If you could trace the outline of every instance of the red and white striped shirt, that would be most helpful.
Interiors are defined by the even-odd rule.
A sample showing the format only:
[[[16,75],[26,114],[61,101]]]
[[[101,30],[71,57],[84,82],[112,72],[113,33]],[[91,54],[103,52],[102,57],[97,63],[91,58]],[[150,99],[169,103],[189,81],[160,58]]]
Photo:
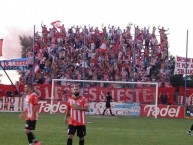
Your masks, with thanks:
[[[38,110],[37,108],[34,113],[34,110],[35,106],[39,105],[38,104],[38,100],[39,100],[37,95],[35,94],[37,93],[30,93],[32,94],[27,94],[25,100],[25,106],[26,120],[32,119],[37,120],[38,120]]]
[[[80,96],[80,98],[76,99],[75,99],[72,97],[69,98],[67,104],[67,108],[70,112],[70,117],[68,121],[68,124],[75,126],[79,126],[84,125],[86,124],[85,111],[80,110],[76,110],[72,109],[72,105],[74,104],[79,105],[82,107],[86,107],[90,105],[89,104],[87,98]]]

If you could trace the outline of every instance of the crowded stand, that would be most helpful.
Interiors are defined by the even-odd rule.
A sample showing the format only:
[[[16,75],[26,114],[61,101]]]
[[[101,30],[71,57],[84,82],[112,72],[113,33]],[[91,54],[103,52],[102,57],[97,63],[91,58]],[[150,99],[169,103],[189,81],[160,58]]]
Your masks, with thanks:
[[[127,115],[130,105],[138,106],[139,115],[148,117],[155,116],[155,104],[158,108],[158,117],[164,117],[183,118],[192,116],[193,92],[191,88],[185,91],[184,86],[172,86],[170,82],[170,68],[168,65],[168,46],[169,48],[168,38],[169,30],[161,26],[155,27],[141,27],[136,25],[130,24],[123,28],[118,27],[111,25],[98,27],[88,26],[83,27],[78,25],[67,28],[63,25],[57,26],[54,25],[50,28],[42,24],[41,27],[41,32],[37,31],[34,35],[34,47],[26,54],[28,70],[22,70],[21,75],[15,86],[0,84],[1,88],[0,93],[0,103],[4,104],[0,110],[9,110],[13,111],[21,109],[22,105],[22,99],[25,98],[24,88],[24,84],[34,82],[34,89],[40,98],[40,112],[46,113],[54,111],[58,113],[65,113],[64,107],[66,102],[71,95],[71,87],[70,83],[74,84],[78,80],[83,90],[84,95],[88,98],[91,108],[89,113],[96,115],[102,114],[103,108],[101,104],[105,105],[105,94],[111,91],[114,102],[113,110],[119,115]],[[84,84],[80,80],[91,80]],[[124,83],[126,82],[141,82],[134,85],[130,85],[136,83]],[[187,110],[185,105],[192,105]],[[151,82],[158,82],[158,88],[155,84]],[[105,81],[119,81],[117,83]],[[60,79],[60,81],[54,80],[52,79]],[[51,104],[54,106],[52,110]],[[126,105],[127,110],[124,109]]]
[[[123,29],[112,25],[106,26],[102,25],[101,29],[97,27],[93,27],[89,25],[90,27],[74,26],[67,28],[63,25],[56,27],[47,28],[47,26],[42,24],[42,33],[36,32],[35,35],[35,62],[39,67],[38,71],[35,72],[35,83],[40,84],[51,84],[51,79],[65,79],[92,80],[115,81],[125,81],[148,82],[159,82],[159,85],[163,87],[170,87],[169,77],[170,71],[167,65],[168,59],[168,43],[167,30],[163,27],[153,27],[151,32],[150,28],[143,28],[130,24]],[[27,54],[29,68],[32,68],[33,64],[33,50],[31,49]],[[20,84],[31,81],[31,75],[27,75],[24,72],[20,79]]]

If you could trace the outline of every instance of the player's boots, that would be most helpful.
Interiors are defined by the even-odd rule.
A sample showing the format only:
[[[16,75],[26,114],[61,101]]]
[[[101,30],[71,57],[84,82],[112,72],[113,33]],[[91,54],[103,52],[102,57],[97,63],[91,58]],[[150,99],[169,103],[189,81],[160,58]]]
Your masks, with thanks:
[[[39,140],[35,140],[33,145],[41,145],[41,142]]]

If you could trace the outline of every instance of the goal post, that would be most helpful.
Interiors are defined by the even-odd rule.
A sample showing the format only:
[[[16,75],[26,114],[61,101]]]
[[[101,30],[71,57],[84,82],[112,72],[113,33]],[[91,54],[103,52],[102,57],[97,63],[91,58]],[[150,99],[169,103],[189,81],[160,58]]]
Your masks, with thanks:
[[[156,82],[134,82],[114,81],[109,81],[89,80],[82,80],[62,79],[53,79],[52,81],[51,94],[51,99],[50,103],[51,109],[50,113],[52,114],[53,113],[53,109],[54,101],[67,101],[67,98],[72,95],[71,88],[73,84],[79,84],[81,87],[81,95],[82,95],[88,98],[89,102],[89,103],[94,102],[105,102],[105,97],[107,92],[110,91],[114,100],[114,102],[129,103],[135,103],[153,105],[155,109],[154,112],[154,117],[157,118],[158,98],[158,83]]]

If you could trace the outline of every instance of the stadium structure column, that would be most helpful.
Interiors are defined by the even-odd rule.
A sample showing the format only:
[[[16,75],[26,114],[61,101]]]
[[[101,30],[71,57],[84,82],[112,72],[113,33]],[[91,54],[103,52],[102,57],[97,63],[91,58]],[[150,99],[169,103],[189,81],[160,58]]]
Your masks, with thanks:
[[[35,49],[34,51],[35,44],[35,26],[34,24],[34,28],[33,41],[33,61],[32,72],[31,70],[32,74],[32,78],[31,82],[33,85],[34,81],[34,76],[35,62]]]

